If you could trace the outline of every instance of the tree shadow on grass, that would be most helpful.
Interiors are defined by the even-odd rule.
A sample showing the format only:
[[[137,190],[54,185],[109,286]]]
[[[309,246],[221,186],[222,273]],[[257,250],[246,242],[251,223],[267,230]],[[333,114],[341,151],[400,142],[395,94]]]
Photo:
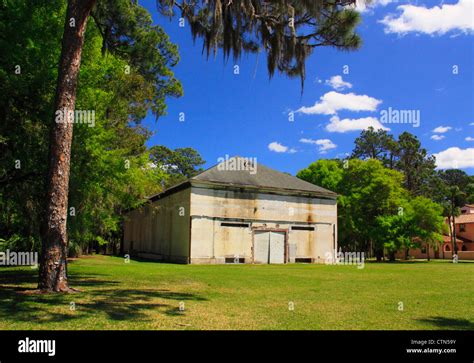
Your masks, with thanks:
[[[40,327],[39,323],[50,323],[84,319],[95,315],[101,321],[105,313],[105,320],[122,321],[133,320],[134,322],[151,320],[146,314],[151,311],[170,316],[170,311],[176,311],[180,301],[205,301],[206,299],[195,294],[176,292],[165,289],[142,289],[120,288],[121,281],[107,280],[102,278],[97,274],[71,274],[70,279],[71,285],[81,290],[76,294],[40,294],[31,285],[36,285],[37,279],[37,270],[2,270],[0,274],[0,321],[21,322],[31,322],[36,327]],[[170,301],[170,303],[156,302],[157,299]],[[73,305],[74,310],[70,310]]]
[[[418,321],[435,326],[436,328],[443,329],[467,330],[474,330],[474,322],[470,321],[466,319],[450,318],[435,316],[437,317],[432,317],[424,319],[417,319]]]

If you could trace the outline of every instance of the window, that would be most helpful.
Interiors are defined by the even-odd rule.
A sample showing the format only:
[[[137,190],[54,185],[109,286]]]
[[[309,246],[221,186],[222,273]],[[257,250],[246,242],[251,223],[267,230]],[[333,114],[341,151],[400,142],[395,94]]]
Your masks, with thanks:
[[[237,264],[241,263],[241,264],[245,263],[245,258],[235,257],[226,257],[225,259],[225,263],[228,264]]]
[[[450,251],[450,247],[451,246],[447,245],[445,247],[445,252],[449,252]]]
[[[226,222],[221,222],[221,226],[224,227],[234,227],[247,228],[249,227],[249,223],[244,223]]]
[[[460,224],[459,227],[459,231],[461,232],[465,232],[465,224]]]
[[[314,231],[315,228],[311,226],[293,226],[292,225],[291,230],[310,231]]]
[[[312,263],[313,261],[313,259],[311,258],[295,258],[295,262],[298,263]]]

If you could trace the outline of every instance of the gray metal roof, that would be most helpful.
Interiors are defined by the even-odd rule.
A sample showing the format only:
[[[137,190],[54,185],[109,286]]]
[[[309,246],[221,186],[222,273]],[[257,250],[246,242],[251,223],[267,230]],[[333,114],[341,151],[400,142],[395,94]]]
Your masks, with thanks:
[[[337,194],[331,191],[305,181],[293,176],[269,168],[257,162],[255,170],[252,161],[248,158],[244,158],[235,156],[191,178],[190,181],[197,181],[213,183],[214,184],[244,187],[277,189],[282,190],[306,192],[335,197]],[[240,166],[240,170],[227,170],[234,164]],[[247,168],[247,170],[242,170],[243,165],[243,169]]]

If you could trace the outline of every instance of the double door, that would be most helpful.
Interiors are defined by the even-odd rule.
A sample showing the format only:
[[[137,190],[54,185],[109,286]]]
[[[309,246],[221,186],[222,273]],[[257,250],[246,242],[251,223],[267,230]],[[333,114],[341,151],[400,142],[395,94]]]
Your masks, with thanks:
[[[285,263],[285,232],[273,231],[254,231],[254,263],[263,263],[268,264],[273,263],[277,264],[281,263]]]

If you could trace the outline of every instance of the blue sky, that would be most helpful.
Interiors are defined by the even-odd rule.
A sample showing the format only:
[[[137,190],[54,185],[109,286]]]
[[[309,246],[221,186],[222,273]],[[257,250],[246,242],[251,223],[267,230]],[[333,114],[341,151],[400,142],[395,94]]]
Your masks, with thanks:
[[[171,148],[192,147],[198,150],[207,162],[205,168],[216,164],[219,157],[238,155],[257,158],[258,162],[278,170],[294,173],[320,158],[342,157],[353,150],[353,140],[369,125],[388,128],[396,136],[405,131],[415,134],[430,153],[436,154],[442,167],[460,167],[470,174],[474,174],[474,80],[473,67],[474,49],[473,0],[440,1],[374,0],[371,8],[360,9],[363,19],[357,30],[364,42],[361,49],[354,52],[343,52],[328,48],[317,49],[307,62],[307,76],[304,92],[301,96],[299,80],[276,74],[272,80],[268,78],[265,54],[243,56],[237,63],[230,59],[226,64],[220,54],[208,60],[202,54],[202,44],[199,39],[193,44],[188,24],[179,28],[178,18],[170,20],[156,13],[155,1],[141,1],[152,13],[155,22],[163,26],[173,42],[179,46],[181,61],[174,69],[175,75],[183,84],[184,96],[178,99],[167,99],[168,113],[156,122],[151,115],[144,121],[155,133],[148,145],[165,145]],[[409,124],[382,123],[382,114],[390,108],[394,111],[410,110],[413,117],[419,112],[419,127]],[[183,122],[178,121],[182,112],[186,118]],[[294,121],[290,121],[290,112],[294,112]],[[234,74],[236,64],[239,68],[239,74]]]

